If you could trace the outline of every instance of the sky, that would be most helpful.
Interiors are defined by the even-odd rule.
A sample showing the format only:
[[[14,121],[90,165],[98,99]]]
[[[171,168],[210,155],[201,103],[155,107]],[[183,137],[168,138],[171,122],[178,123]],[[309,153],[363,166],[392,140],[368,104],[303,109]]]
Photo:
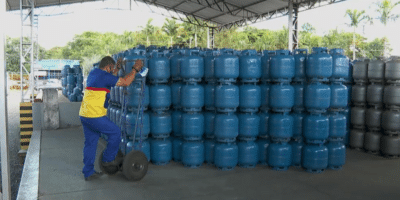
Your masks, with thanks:
[[[73,39],[76,34],[80,34],[86,31],[113,32],[120,34],[126,31],[137,31],[147,24],[148,19],[153,18],[153,25],[162,26],[166,17],[159,14],[160,10],[155,9],[151,9],[145,4],[132,1],[132,10],[129,10],[129,0],[107,0],[104,2],[99,2],[81,3],[58,6],[54,6],[36,9],[36,14],[39,14],[39,44],[45,48],[50,49],[57,46],[63,46]],[[315,27],[318,35],[323,35],[334,29],[342,30],[350,33],[354,29],[346,25],[351,21],[345,15],[346,9],[351,9],[364,10],[373,17],[377,17],[373,3],[378,0],[348,0],[343,2],[337,3],[323,7],[302,12],[299,13],[299,28],[305,23],[309,23]],[[356,29],[356,32],[371,40],[387,36],[393,49],[392,55],[400,55],[400,39],[399,35],[400,19],[395,22],[391,22],[385,27],[376,19],[373,25],[366,24]],[[20,37],[21,31],[21,22],[19,10],[15,12],[7,12],[7,26],[6,35],[13,37]],[[279,18],[256,23],[251,25],[260,29],[278,30],[288,25],[288,18],[285,16]],[[400,14],[400,5],[393,12]]]

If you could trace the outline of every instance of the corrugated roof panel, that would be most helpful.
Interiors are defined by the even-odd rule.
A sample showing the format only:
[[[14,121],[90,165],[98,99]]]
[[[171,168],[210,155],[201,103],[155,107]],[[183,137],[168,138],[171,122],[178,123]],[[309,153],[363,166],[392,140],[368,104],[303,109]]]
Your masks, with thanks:
[[[280,0],[270,0],[272,1],[263,2],[259,4],[252,6],[248,7],[247,9],[261,14],[264,13],[288,7],[288,3]]]
[[[183,3],[176,8],[177,9],[184,11],[182,12],[190,13],[204,7],[205,6],[200,5],[196,3],[188,2],[184,2],[186,3]]]
[[[232,4],[236,6],[242,7],[248,5],[252,4],[256,2],[260,2],[260,0],[226,0],[225,2]],[[263,0],[261,1],[265,1],[267,0]]]
[[[206,9],[202,9],[202,10],[195,13],[195,14],[200,16],[204,16],[205,19],[216,15],[219,14],[220,14],[220,12],[214,9],[208,8],[204,8]]]

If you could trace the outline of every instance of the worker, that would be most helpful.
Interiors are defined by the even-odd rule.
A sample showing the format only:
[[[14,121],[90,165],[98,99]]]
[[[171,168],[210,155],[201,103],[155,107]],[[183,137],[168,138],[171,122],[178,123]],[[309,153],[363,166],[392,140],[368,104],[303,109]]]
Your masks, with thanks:
[[[116,157],[121,139],[121,131],[117,125],[110,121],[107,117],[107,111],[110,88],[116,86],[127,86],[132,83],[136,74],[143,68],[143,62],[137,59],[130,73],[123,77],[118,77],[117,74],[121,67],[122,63],[122,59],[120,59],[115,63],[114,59],[109,56],[105,56],[101,61],[98,68],[93,69],[88,75],[85,93],[81,105],[79,115],[82,123],[85,139],[83,151],[83,160],[84,166],[82,172],[84,175],[86,181],[92,180],[102,176],[103,172],[96,172],[94,169],[95,156],[99,137],[103,134],[108,137],[107,146],[102,155],[103,166],[117,165],[118,161]]]

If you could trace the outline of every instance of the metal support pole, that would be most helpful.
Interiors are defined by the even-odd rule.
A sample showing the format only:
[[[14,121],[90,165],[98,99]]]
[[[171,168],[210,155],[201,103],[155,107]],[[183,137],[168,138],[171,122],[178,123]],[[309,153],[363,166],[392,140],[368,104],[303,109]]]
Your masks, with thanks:
[[[215,28],[210,29],[212,30],[211,33],[211,48],[213,49],[215,45]]]
[[[207,47],[209,50],[210,46],[210,36],[209,31],[210,33],[209,29],[210,29],[208,26],[207,31]]]
[[[293,36],[293,49],[291,50],[294,50],[298,48],[298,12],[299,6],[298,4],[294,4],[293,7],[294,11],[293,22],[293,34],[292,32]]]
[[[7,80],[6,73],[5,50],[5,34],[4,30],[6,29],[5,24],[5,20],[0,20],[0,123],[1,155],[1,166],[2,184],[2,188],[1,199],[6,200],[11,200],[11,187],[10,176],[9,155],[8,138],[7,103]],[[5,19],[6,7],[6,1],[0,1],[0,19]]]
[[[24,26],[23,11],[22,6],[23,4],[23,0],[20,0],[20,11],[21,25],[21,29],[20,46],[20,79],[21,97],[21,102],[24,102],[23,82],[23,57],[24,59],[23,52],[23,24]]]
[[[31,101],[33,104],[34,100],[34,91],[35,87],[34,66],[35,61],[34,58],[34,51],[35,47],[33,35],[34,27],[33,22],[34,24],[34,0],[30,0],[31,6],[30,20],[31,22],[31,50],[30,59],[31,64],[30,67],[31,75],[30,79],[31,97]]]
[[[288,28],[288,48],[291,52],[293,49],[293,36],[292,38],[293,32],[293,1],[291,0],[289,0],[288,5],[289,3],[289,11],[288,15],[289,19]]]

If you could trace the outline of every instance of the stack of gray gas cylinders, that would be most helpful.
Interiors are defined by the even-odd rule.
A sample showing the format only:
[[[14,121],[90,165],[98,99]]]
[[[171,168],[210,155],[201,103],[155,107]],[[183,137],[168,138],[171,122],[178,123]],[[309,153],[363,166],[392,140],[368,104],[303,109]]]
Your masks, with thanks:
[[[352,100],[353,106],[351,110],[351,119],[352,129],[350,135],[350,147],[356,149],[363,149],[367,152],[373,154],[381,154],[386,157],[396,157],[400,156],[400,124],[400,61],[398,57],[393,57],[386,62],[381,58],[370,60],[359,60],[354,63],[353,72],[354,83],[352,93]]]

